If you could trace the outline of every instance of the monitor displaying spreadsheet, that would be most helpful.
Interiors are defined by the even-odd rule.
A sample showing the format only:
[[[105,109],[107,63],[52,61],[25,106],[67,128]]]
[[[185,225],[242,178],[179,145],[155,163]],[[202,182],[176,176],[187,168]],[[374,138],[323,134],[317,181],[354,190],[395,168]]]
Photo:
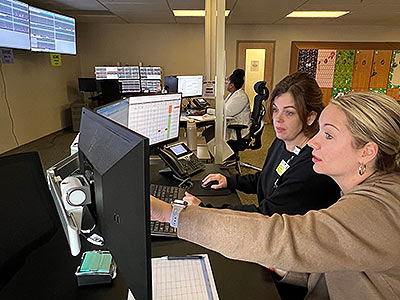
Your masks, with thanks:
[[[156,95],[151,95],[131,97],[129,99],[128,128],[148,138],[151,145],[166,143],[178,138],[179,134],[179,123],[182,98],[181,94],[158,94]]]
[[[197,75],[195,76],[177,76],[178,83],[177,87],[177,91],[181,93],[182,93],[182,97],[191,97],[202,96],[203,82],[203,76],[201,75]]]

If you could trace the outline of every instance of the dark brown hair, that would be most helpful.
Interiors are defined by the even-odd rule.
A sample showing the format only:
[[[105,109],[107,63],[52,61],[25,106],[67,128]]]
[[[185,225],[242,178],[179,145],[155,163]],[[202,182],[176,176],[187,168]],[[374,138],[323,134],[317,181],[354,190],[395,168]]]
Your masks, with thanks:
[[[273,102],[275,98],[285,93],[289,93],[293,96],[296,109],[303,125],[302,132],[309,138],[314,136],[317,132],[319,128],[318,119],[323,109],[322,98],[322,93],[317,83],[313,77],[306,73],[298,72],[287,76],[278,83],[273,90],[267,105],[267,112],[270,119],[272,121]],[[314,111],[317,114],[316,119],[309,127],[307,124],[307,118],[309,114]]]

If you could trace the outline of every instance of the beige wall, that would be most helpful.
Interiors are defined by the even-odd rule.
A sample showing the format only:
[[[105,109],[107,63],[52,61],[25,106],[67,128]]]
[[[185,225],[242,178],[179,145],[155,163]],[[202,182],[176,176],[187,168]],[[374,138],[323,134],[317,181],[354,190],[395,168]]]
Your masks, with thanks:
[[[145,65],[162,66],[165,75],[171,75],[175,74],[186,75],[202,74],[204,66],[204,25],[170,25],[166,24],[158,25],[135,25],[113,24],[80,24],[79,30],[80,36],[78,49],[81,58],[82,72],[82,76],[94,76],[94,66],[99,65],[115,65],[119,62],[124,65],[138,65],[140,61]]]
[[[86,76],[93,76],[94,65],[114,65],[118,62],[125,64],[132,64],[137,65],[140,61],[145,65],[159,65],[163,67],[165,75],[178,74],[197,74],[203,72],[204,42],[204,25],[199,24],[175,25],[166,25],[80,24],[79,50],[82,68],[82,74]],[[250,41],[259,40],[276,41],[274,73],[274,84],[283,78],[289,72],[291,41],[373,41],[377,42],[400,41],[399,35],[400,27],[368,26],[336,26],[312,25],[308,26],[300,25],[275,26],[259,25],[226,25],[226,72],[229,73],[236,68],[236,44],[238,40],[246,40]]]
[[[78,56],[62,55],[62,67],[52,67],[50,63],[50,55],[46,53],[33,53],[29,51],[14,50],[14,64],[2,65],[4,80],[0,79],[0,153],[4,152],[54,132],[71,125],[71,119],[69,109],[70,103],[78,98],[77,79],[80,73],[80,66]],[[7,106],[6,95],[11,113],[11,118]],[[13,119],[15,138],[12,131],[12,121]]]
[[[135,65],[141,62],[145,65],[163,66],[165,75],[178,74],[186,75],[203,73],[204,63],[204,25],[198,24],[176,25],[90,24],[77,24],[78,40],[78,57],[63,55],[63,66],[58,68],[50,66],[49,53],[32,53],[28,51],[14,50],[15,65],[3,65],[4,74],[11,111],[15,126],[15,131],[19,146],[70,125],[68,107],[78,97],[77,86],[77,77],[82,76],[93,77],[94,65],[116,65],[117,63]],[[291,41],[373,41],[377,42],[400,41],[399,35],[400,27],[366,26],[302,26],[226,25],[226,70],[229,74],[236,66],[236,41],[241,40],[253,40],[276,41],[273,84],[275,84],[287,74],[289,69]],[[3,84],[0,80],[0,154],[17,146],[11,131],[11,124],[5,100]]]

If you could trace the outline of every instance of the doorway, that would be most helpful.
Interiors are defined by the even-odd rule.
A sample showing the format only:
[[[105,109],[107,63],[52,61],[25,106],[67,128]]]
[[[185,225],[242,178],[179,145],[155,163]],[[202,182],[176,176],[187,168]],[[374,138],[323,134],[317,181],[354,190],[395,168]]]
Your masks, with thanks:
[[[256,82],[262,80],[266,81],[269,91],[271,91],[273,80],[274,53],[275,41],[237,41],[237,68],[245,69],[245,80],[244,89],[250,100],[251,110],[253,106],[253,99],[256,94],[253,87]]]

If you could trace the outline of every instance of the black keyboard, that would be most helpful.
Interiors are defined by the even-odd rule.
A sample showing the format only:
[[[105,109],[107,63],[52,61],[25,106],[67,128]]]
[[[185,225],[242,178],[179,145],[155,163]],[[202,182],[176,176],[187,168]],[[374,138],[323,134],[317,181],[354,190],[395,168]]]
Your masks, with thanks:
[[[166,202],[170,203],[174,200],[178,199],[182,199],[184,196],[185,189],[173,186],[150,184],[150,194],[159,199]],[[176,228],[173,227],[167,222],[151,221],[150,230],[151,228],[151,234],[157,236],[177,237],[176,231]]]

